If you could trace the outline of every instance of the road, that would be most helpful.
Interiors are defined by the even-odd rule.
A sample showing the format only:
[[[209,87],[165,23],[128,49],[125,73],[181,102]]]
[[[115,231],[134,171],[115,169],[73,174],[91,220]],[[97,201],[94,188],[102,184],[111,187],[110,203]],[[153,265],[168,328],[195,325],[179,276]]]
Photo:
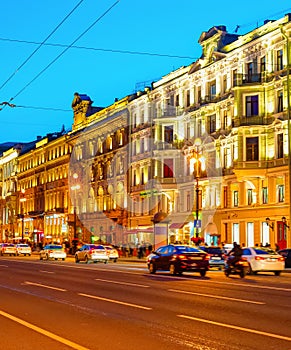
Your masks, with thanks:
[[[76,264],[70,258],[65,261],[40,261],[35,257],[0,257],[0,350],[30,350],[34,348],[45,350],[73,349],[84,350],[126,350],[164,350],[174,349],[225,350],[291,349],[291,305],[290,301],[291,283],[291,274],[284,273],[279,277],[269,274],[260,274],[242,279],[236,276],[227,279],[221,271],[210,271],[204,279],[197,274],[185,274],[181,277],[170,276],[167,272],[159,272],[154,275],[149,274],[144,264],[138,263]]]

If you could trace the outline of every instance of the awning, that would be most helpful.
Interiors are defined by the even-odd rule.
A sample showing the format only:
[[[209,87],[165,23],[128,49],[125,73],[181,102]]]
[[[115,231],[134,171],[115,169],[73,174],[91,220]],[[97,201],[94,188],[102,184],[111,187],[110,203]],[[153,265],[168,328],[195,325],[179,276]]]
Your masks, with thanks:
[[[186,223],[173,223],[168,227],[171,229],[179,229],[183,228]]]

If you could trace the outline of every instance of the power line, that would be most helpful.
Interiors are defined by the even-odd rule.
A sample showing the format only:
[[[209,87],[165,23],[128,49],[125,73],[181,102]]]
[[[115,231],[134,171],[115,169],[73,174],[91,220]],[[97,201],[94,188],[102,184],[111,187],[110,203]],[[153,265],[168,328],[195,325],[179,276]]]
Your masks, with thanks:
[[[198,59],[198,57],[186,56],[177,55],[165,54],[150,52],[135,51],[127,50],[111,49],[99,48],[80,46],[71,45],[71,46],[63,44],[57,43],[45,43],[44,46],[61,47],[69,47],[75,49],[76,49],[99,51],[127,54],[140,55],[156,56],[163,57],[175,58],[188,59]],[[22,43],[33,44],[39,44],[39,42],[23,40],[4,38],[0,38],[0,41],[5,41]]]
[[[0,87],[0,91],[16,74],[16,73],[20,71],[20,70],[36,53],[45,43],[60,27],[71,15],[81,4],[84,0],[81,0],[70,12],[69,14],[65,16],[65,17],[54,29],[42,42],[38,43],[38,47],[27,57],[24,61],[9,77]]]
[[[25,89],[29,86],[38,78],[63,55],[67,51],[82,37],[96,24],[109,12],[115,7],[120,0],[118,0],[112,5],[101,15],[82,33],[67,47],[54,59],[42,70],[28,83],[13,97],[9,100],[11,101],[21,94]]]

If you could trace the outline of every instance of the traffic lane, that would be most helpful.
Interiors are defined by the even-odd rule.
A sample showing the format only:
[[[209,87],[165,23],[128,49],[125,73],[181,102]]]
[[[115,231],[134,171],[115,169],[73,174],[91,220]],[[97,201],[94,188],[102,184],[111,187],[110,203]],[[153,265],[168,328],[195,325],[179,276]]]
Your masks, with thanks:
[[[101,301],[101,299],[98,299],[99,307],[100,307],[100,301]],[[92,300],[90,300],[90,305],[92,305]],[[115,313],[115,309],[112,311],[113,312],[113,315]],[[167,305],[170,305],[171,303],[169,303],[167,302]],[[189,301],[187,301],[187,304],[189,304]],[[109,310],[109,307],[108,307],[107,312]],[[203,316],[203,319],[204,319],[204,316]],[[104,289],[103,287],[102,289]],[[107,299],[109,299],[108,297]],[[103,302],[104,300],[102,300]],[[119,295],[120,295],[120,292]],[[132,298],[131,298],[132,301]],[[87,295],[86,296],[87,297]],[[144,298],[144,296],[143,297]],[[159,303],[160,304],[160,302]],[[201,305],[200,306],[201,307]],[[87,269],[86,269],[87,270]],[[108,294],[108,293],[107,293]],[[83,295],[84,296],[84,295]],[[91,299],[92,299],[92,298]],[[164,299],[164,298],[163,298]],[[106,302],[107,302],[107,301]],[[176,302],[176,301],[175,301]],[[200,303],[201,304],[201,303]],[[116,306],[116,305],[115,306]],[[180,309],[180,308],[179,309]],[[180,310],[179,311],[180,311]],[[186,315],[187,316],[187,315]],[[202,319],[202,318],[201,318]],[[167,327],[166,327],[167,328]]]
[[[142,293],[141,298],[136,290],[133,295],[123,285],[122,289],[120,284],[114,288],[108,286],[107,280],[102,279],[98,279],[99,282],[107,282],[97,286],[97,285],[91,283],[90,279],[86,278],[85,282],[80,281],[80,286],[83,286],[84,291],[77,294],[90,299],[90,303],[94,299],[98,301],[103,301],[110,303],[117,304],[117,302],[137,305],[141,308],[146,306],[139,301],[147,300],[150,299],[152,303],[154,299],[154,292],[149,296],[145,296]],[[198,292],[192,295],[192,293],[187,295],[188,299],[191,296],[191,300],[187,303],[199,303],[202,314],[198,317],[203,318],[205,314],[209,313],[210,308],[217,316],[223,309],[230,316],[235,319],[236,312],[242,313],[244,310],[238,310],[238,307],[235,308],[235,313],[233,313],[234,309],[232,306],[229,310],[225,304],[220,305],[217,301],[220,296],[208,294]],[[211,298],[216,301],[212,304],[208,303],[205,310],[201,298]],[[232,297],[224,297],[230,302],[250,302],[247,300],[242,300],[241,298],[237,300],[232,300]],[[174,289],[169,291],[180,294],[186,294],[190,292],[189,291]],[[161,307],[160,299],[161,295],[159,291],[157,294],[157,301],[155,307]],[[169,305],[179,305],[179,304],[176,299],[166,303]],[[282,310],[276,311],[280,313],[279,322],[283,320]],[[251,310],[249,308],[248,314],[251,321],[253,318]],[[136,280],[130,284],[128,283],[125,285],[130,285],[131,290]],[[115,304],[112,311],[113,315],[116,311]],[[106,307],[107,312],[111,310],[111,306]],[[268,327],[270,325],[262,323],[264,327]],[[179,306],[177,312],[182,310],[180,306]],[[255,309],[254,314],[256,315],[257,311]],[[118,293],[118,298],[116,298],[116,293]],[[162,297],[166,300],[166,295]],[[182,305],[184,302],[184,297],[182,300]],[[197,296],[198,300],[193,299]],[[83,269],[87,271],[91,269]],[[185,314],[187,310],[183,310]],[[238,326],[246,326],[242,324]],[[215,309],[218,305],[218,310]],[[95,294],[97,290],[99,293]],[[154,278],[151,275],[150,278]],[[180,280],[178,277],[176,280]],[[213,315],[209,315],[210,318]]]

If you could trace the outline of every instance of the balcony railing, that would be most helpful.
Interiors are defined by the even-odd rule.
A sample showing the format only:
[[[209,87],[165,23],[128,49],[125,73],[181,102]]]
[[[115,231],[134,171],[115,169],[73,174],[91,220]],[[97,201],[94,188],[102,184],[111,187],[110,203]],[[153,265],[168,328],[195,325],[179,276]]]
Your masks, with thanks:
[[[245,74],[236,73],[234,77],[234,81],[233,82],[234,86],[241,86],[247,84],[262,83],[263,81],[261,73]]]

